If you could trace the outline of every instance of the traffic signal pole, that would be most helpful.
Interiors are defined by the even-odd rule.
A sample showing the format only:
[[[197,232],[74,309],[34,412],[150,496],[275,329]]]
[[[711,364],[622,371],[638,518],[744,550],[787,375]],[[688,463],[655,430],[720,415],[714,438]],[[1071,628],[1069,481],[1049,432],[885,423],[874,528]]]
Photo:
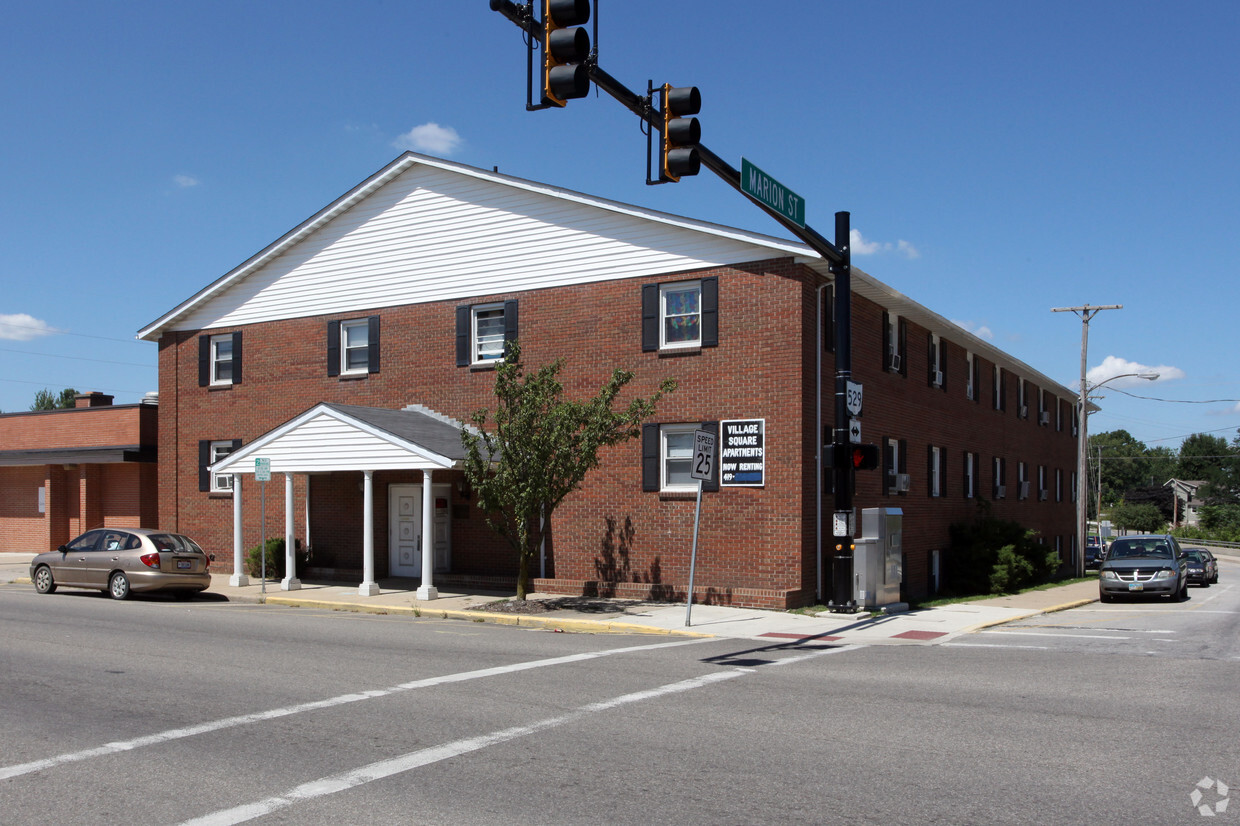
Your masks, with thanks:
[[[741,172],[699,142],[696,148],[702,164],[826,260],[835,282],[835,402],[834,407],[835,423],[831,445],[821,444],[821,433],[815,435],[819,457],[833,457],[849,444],[848,427],[847,386],[851,376],[851,282],[850,213],[841,211],[835,214],[835,242],[831,242],[808,225],[802,226],[743,191]],[[834,493],[832,592],[829,605],[836,610],[855,611],[856,603],[852,596],[855,519],[853,513],[854,468],[849,463],[833,461]],[[635,114],[651,129],[664,131],[664,115],[654,109],[651,98],[636,94],[598,65],[596,50],[583,62],[591,82]],[[533,52],[545,39],[544,24],[534,17],[534,3],[519,5],[509,0],[489,0],[490,8],[504,15],[528,35],[528,48]]]

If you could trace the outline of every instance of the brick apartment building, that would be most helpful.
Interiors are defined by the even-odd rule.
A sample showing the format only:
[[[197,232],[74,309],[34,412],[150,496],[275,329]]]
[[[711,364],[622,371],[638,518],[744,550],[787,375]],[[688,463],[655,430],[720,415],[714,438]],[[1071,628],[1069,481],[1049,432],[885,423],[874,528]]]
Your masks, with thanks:
[[[90,528],[112,526],[157,527],[157,408],[153,402],[113,406],[113,397],[98,392],[77,395],[74,408],[0,415],[0,552],[41,552],[55,549]]]
[[[564,356],[566,396],[592,396],[617,366],[633,370],[632,392],[647,396],[666,375],[679,382],[639,439],[607,450],[601,465],[555,513],[536,590],[685,598],[695,497],[685,455],[697,427],[760,438],[704,496],[696,573],[698,598],[764,608],[812,604],[829,572],[832,496],[818,460],[820,441],[833,416],[832,281],[824,261],[798,243],[647,210],[408,152],[262,251],[138,332],[160,347],[160,526],[194,536],[229,566],[227,550],[258,545],[260,490],[254,479],[254,457],[270,458],[272,478],[261,491],[268,515],[267,536],[291,534],[314,550],[309,564],[320,574],[361,581],[361,593],[375,593],[378,578],[429,574],[422,583],[513,583],[516,561],[481,519],[461,472],[460,423],[481,407],[493,408],[494,365],[506,339],[520,338],[527,368]],[[884,468],[857,474],[856,507],[899,507],[904,515],[903,583],[910,598],[932,591],[950,523],[974,518],[983,499],[995,515],[1020,521],[1067,558],[1073,543],[1074,393],[853,267],[853,377],[864,386],[864,439],[882,445]]]

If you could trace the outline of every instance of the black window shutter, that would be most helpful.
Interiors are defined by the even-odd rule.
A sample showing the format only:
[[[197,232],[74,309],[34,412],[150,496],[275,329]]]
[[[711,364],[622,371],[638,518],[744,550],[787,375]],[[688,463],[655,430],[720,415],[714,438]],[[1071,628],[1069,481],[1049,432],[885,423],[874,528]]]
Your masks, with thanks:
[[[1000,393],[1000,411],[1006,411],[1007,392],[1006,391],[1007,383],[1006,379],[1007,371],[1001,368],[999,373]]]
[[[659,288],[657,284],[647,284],[642,287],[641,303],[642,317],[642,351],[657,351],[659,346]]]
[[[340,376],[340,331],[341,326],[339,321],[329,321],[327,325],[327,368],[328,376]]]
[[[901,318],[898,320],[897,333],[897,348],[901,360],[899,372],[902,376],[907,376],[908,370],[907,345],[907,325],[905,319]]]
[[[719,286],[717,277],[710,277],[701,279],[701,306],[702,318],[701,347],[718,347],[719,326],[718,317]]]
[[[200,335],[198,339],[199,343],[198,366],[198,386],[209,386],[211,378],[210,345],[210,337],[207,335]]]
[[[232,334],[233,354],[233,367],[232,384],[240,384],[242,381],[242,367],[243,363],[242,348],[242,331],[237,331]]]
[[[506,357],[508,348],[509,343],[518,340],[519,331],[518,310],[518,301],[516,299],[504,301],[504,340],[505,344],[504,351]]]
[[[935,342],[933,333],[927,332],[927,352],[928,356],[927,360],[928,368],[928,385],[934,386],[936,376],[937,364],[937,347]]]
[[[941,385],[941,389],[946,393],[947,385],[947,379],[948,345],[945,340],[940,339],[939,346],[939,370],[942,376]]]
[[[881,471],[882,475],[881,488],[881,495],[885,496],[889,495],[891,490],[895,485],[893,462],[890,439],[883,437],[880,443],[882,447],[882,462]]]
[[[660,435],[659,424],[642,424],[642,491],[658,491],[660,487]]]
[[[717,492],[720,488],[719,458],[722,452],[722,446],[719,440],[719,421],[709,421],[700,423],[700,428],[713,434],[715,439],[716,447],[716,461],[709,480],[703,480],[702,486],[703,492]]]
[[[934,445],[928,445],[927,450],[927,462],[926,485],[927,495],[933,497],[934,465]]]
[[[368,318],[368,344],[367,348],[368,366],[368,373],[376,373],[380,372],[380,316],[372,316]]]
[[[890,325],[890,317],[888,311],[884,310],[882,314],[882,345],[881,349],[882,355],[882,363],[880,367],[881,371],[886,371],[890,369],[892,352],[891,348]]]
[[[939,454],[939,460],[940,464],[938,477],[939,497],[944,499],[947,495],[948,487],[948,481],[947,461],[948,451],[946,447],[940,447]]]
[[[467,366],[471,363],[470,344],[471,308],[468,304],[456,307],[456,367]]]
[[[971,458],[969,452],[965,451],[963,455],[962,495],[963,498],[968,498],[969,490],[969,485],[971,466]]]
[[[198,444],[199,460],[199,492],[206,492],[210,491],[210,473],[208,469],[210,461],[210,440],[199,440]]]

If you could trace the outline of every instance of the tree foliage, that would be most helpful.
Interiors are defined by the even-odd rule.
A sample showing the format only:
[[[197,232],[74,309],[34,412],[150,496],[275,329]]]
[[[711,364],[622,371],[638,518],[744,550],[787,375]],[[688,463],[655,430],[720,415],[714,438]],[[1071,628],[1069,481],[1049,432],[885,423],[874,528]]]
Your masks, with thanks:
[[[65,388],[58,395],[46,388],[37,392],[33,403],[30,408],[31,411],[40,411],[72,408],[76,405],[75,398],[78,392],[72,388]]]
[[[1167,521],[1161,512],[1155,505],[1147,503],[1135,504],[1125,502],[1113,507],[1110,513],[1111,521],[1119,528],[1140,533],[1155,533],[1160,532],[1166,527]]]
[[[561,358],[526,375],[518,342],[510,342],[503,360],[497,365],[495,386],[496,406],[493,416],[484,408],[471,417],[476,428],[461,430],[466,454],[464,469],[489,526],[512,546],[518,557],[517,599],[525,599],[529,589],[531,563],[535,560],[553,511],[569,493],[579,488],[588,472],[599,464],[599,451],[640,435],[642,422],[653,414],[661,398],[675,389],[676,381],[666,378],[649,398],[633,398],[623,410],[612,409],[619,396],[635,375],[630,371],[616,369],[594,398],[584,401],[565,400],[559,375],[566,361]]]

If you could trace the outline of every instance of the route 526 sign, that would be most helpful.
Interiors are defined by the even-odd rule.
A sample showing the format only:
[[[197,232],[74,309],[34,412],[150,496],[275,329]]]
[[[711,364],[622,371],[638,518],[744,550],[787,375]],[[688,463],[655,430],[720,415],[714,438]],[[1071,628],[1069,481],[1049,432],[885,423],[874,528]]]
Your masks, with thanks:
[[[712,477],[716,461],[716,437],[713,432],[704,430],[695,430],[691,478],[705,481],[709,481]]]

